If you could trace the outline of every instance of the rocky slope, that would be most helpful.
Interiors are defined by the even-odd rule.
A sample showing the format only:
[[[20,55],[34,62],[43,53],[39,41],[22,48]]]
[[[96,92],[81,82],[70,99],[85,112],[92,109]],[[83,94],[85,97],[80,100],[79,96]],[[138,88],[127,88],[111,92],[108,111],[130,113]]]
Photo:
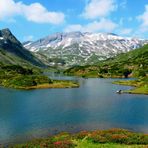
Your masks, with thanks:
[[[69,65],[80,65],[93,64],[101,60],[111,57],[112,57],[120,53],[124,53],[142,46],[148,41],[140,39],[132,38],[127,38],[121,37],[115,34],[107,33],[87,33],[75,32],[71,32],[69,33],[57,33],[38,40],[34,42],[28,42],[24,43],[24,47],[33,52],[37,55],[39,59],[43,61],[45,63],[51,65],[57,63],[61,64],[59,61],[61,60],[63,65],[63,63]]]
[[[4,65],[5,64],[18,64],[23,65],[23,64],[25,65],[30,64],[38,66],[43,66],[43,65],[40,60],[39,60],[30,52],[23,47],[23,46],[16,38],[11,32],[9,29],[2,29],[4,30],[0,30],[0,64]]]

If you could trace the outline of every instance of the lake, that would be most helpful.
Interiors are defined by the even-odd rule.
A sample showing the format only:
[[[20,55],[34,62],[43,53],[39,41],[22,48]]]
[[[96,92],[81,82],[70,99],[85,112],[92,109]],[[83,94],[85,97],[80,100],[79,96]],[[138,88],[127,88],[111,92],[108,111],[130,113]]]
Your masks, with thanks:
[[[19,90],[3,88],[0,88],[0,143],[3,144],[22,142],[35,138],[44,137],[51,134],[55,134],[61,132],[61,131],[76,132],[83,130],[107,129],[112,128],[123,128],[135,131],[144,133],[148,133],[148,96],[144,95],[118,94],[114,93],[119,89],[124,90],[132,87],[126,86],[115,85],[110,82],[120,79],[100,79],[94,78],[86,79],[74,77],[64,77],[51,75],[53,77],[59,79],[77,80],[80,84],[80,88],[60,89],[51,89],[29,90],[30,91],[23,90]]]

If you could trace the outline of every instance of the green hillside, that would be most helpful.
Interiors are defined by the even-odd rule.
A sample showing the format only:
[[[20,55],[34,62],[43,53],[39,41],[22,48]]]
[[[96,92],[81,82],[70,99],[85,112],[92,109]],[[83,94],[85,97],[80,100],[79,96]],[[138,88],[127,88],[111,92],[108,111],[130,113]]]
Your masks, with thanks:
[[[148,45],[146,45],[141,48],[137,49],[136,49],[127,53],[124,53],[117,56],[111,59],[107,59],[109,60],[99,62],[97,65],[78,66],[75,66],[66,70],[64,73],[70,75],[75,75],[85,77],[122,77],[135,76],[133,77],[145,76],[148,72]]]
[[[44,66],[41,61],[37,59],[34,55],[23,47],[23,46],[16,38],[11,32],[9,29],[4,29],[0,30],[0,39],[1,37],[0,42],[0,64],[4,64],[2,65],[8,64],[12,64],[27,65]]]
[[[8,52],[5,50],[1,48],[0,49],[0,65],[11,65],[9,64],[16,65],[29,66],[33,65],[33,64],[26,60],[21,58],[22,57],[17,56],[14,54],[10,52]]]

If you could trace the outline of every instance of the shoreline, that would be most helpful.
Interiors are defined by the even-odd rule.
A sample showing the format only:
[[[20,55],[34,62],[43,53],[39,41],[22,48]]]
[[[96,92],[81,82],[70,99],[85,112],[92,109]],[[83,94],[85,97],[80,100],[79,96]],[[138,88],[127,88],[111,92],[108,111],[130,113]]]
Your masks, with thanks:
[[[123,80],[119,80],[121,81],[116,81],[112,82],[112,84],[121,85],[127,86],[131,86],[135,88],[131,89],[127,90],[121,92],[123,93],[132,94],[147,95],[148,95],[148,83],[147,85],[145,81],[143,85],[143,81],[141,80],[125,80],[127,81]]]
[[[61,80],[57,81],[59,80],[54,80],[53,83],[49,83],[39,84],[35,86],[28,86],[24,87],[20,86],[5,86],[1,85],[2,87],[16,89],[24,90],[39,89],[47,89],[50,88],[48,89],[56,88],[60,88],[58,89],[63,88],[78,88],[79,86],[79,84],[75,82],[71,81]]]
[[[61,132],[57,134],[48,136],[43,138],[39,138],[30,140],[28,142],[17,144],[13,144],[7,145],[13,148],[33,147],[51,147],[55,148],[59,147],[60,148],[69,147],[76,148],[74,147],[81,148],[86,146],[84,145],[89,145],[92,147],[94,146],[99,147],[103,146],[108,145],[108,147],[114,146],[119,147],[117,146],[121,147],[123,146],[127,148],[127,147],[136,148],[134,147],[140,148],[148,146],[148,134],[146,134],[135,132],[130,131],[125,129],[113,128],[114,129],[103,130],[83,131],[82,131],[75,133]]]
[[[48,84],[44,83],[46,84],[41,84],[36,86],[32,86],[24,88],[24,89],[28,90],[33,89],[39,89],[54,88],[60,88],[58,89],[63,88],[78,88],[79,86],[80,85],[71,81],[67,82],[62,81],[64,82],[60,83],[62,82],[51,83],[53,84]]]
[[[123,76],[109,75],[86,75],[76,74],[72,73],[74,74],[65,74],[65,76],[74,76],[82,78],[87,78],[85,79],[92,78],[126,78]],[[129,77],[127,78],[131,78],[133,77]]]

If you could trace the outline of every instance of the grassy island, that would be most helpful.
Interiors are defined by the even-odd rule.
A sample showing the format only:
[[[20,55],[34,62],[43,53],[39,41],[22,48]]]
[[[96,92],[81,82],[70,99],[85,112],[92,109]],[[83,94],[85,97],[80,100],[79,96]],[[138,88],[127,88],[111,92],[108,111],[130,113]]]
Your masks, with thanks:
[[[48,148],[46,147],[53,148],[146,148],[148,145],[148,135],[146,134],[134,133],[126,130],[120,129],[109,129],[111,130],[97,131],[99,130],[89,132],[87,131],[83,131],[75,134],[63,133],[53,136],[42,139],[37,139],[29,142],[25,144],[15,145],[11,147],[13,148],[23,148],[25,147],[32,148],[36,147],[41,148]]]
[[[27,89],[25,90],[32,89],[37,89],[52,88],[75,88],[79,87],[79,84],[75,82],[71,81],[61,80],[52,80],[52,83],[47,83],[39,84],[32,86],[20,87],[20,89]]]
[[[116,81],[112,83],[114,84],[125,85],[130,86],[134,86],[135,88],[131,90],[122,91],[124,92],[122,93],[126,93],[139,94],[144,94],[148,95],[148,77],[143,77],[145,78],[140,78],[136,80],[132,80],[122,81]]]
[[[9,66],[2,66],[0,69],[0,85],[5,87],[19,89],[29,89],[54,88],[67,88],[78,87],[80,86],[76,83],[72,81],[68,81],[62,80],[63,81],[57,80],[52,80],[46,76],[41,73],[39,69],[34,69],[36,68],[31,69],[22,67],[17,65],[13,65]]]

